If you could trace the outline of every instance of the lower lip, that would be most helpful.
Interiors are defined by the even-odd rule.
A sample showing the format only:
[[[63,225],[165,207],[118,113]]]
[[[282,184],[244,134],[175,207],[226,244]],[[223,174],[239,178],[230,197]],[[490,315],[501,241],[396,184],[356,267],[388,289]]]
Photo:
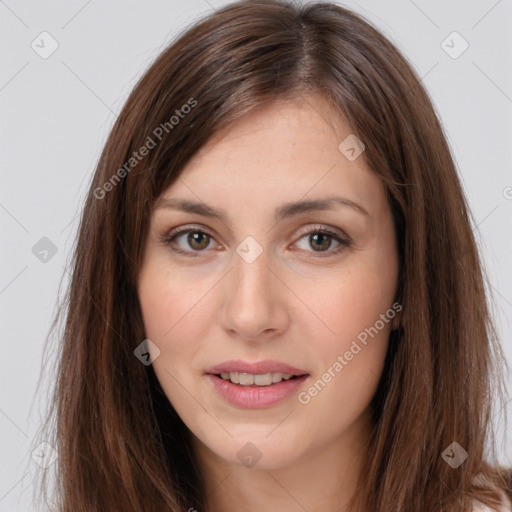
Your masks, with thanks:
[[[306,379],[309,375],[305,375],[284,381],[267,386],[251,387],[234,384],[215,375],[207,374],[208,377],[215,387],[217,391],[226,401],[235,406],[243,408],[254,409],[269,407],[289,397],[294,394]]]

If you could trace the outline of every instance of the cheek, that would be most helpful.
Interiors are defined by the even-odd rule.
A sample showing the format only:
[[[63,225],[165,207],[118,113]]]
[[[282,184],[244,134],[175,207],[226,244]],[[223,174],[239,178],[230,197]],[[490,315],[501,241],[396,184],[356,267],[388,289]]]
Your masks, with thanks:
[[[201,313],[202,307],[201,303],[211,286],[207,279],[176,270],[171,268],[168,260],[164,257],[153,257],[146,265],[139,278],[138,292],[147,336],[155,338],[155,342],[165,344],[168,339],[175,337],[175,332],[182,329],[182,325],[199,326],[198,322],[190,322],[190,317]]]
[[[205,348],[202,344],[207,337],[205,331],[204,310],[201,299],[204,293],[198,283],[184,292],[179,279],[176,275],[172,276],[170,272],[156,272],[154,268],[142,275],[139,281],[139,296],[145,328],[145,335],[160,349],[156,358],[152,353],[152,367],[161,386],[170,403],[186,417],[197,415],[202,411],[191,409],[190,392],[195,393],[194,387],[199,370],[194,363],[198,354]]]
[[[309,314],[304,317],[302,328],[314,342],[313,360],[317,361],[314,378],[301,403],[317,403],[310,410],[328,408],[335,404],[344,411],[343,419],[354,417],[366,406],[375,392],[382,372],[387,351],[389,334],[396,311],[393,307],[397,270],[395,258],[388,258],[385,265],[375,256],[361,259],[324,279],[316,280],[314,287],[305,286],[298,292],[307,298],[307,303],[316,315]]]
[[[395,313],[391,308],[392,294],[384,299],[371,294],[371,286],[367,289],[350,287],[340,286],[329,291],[321,310],[322,319],[335,334],[324,329],[321,337],[317,329],[310,329],[312,337],[316,333],[314,350],[315,372],[308,386],[298,397],[303,412],[311,421],[311,429],[323,428],[325,436],[336,436],[358,418],[368,406],[377,389],[383,369],[388,346],[388,339],[392,318]],[[318,422],[325,422],[322,427]]]
[[[155,369],[163,367],[175,371],[176,363],[189,364],[193,354],[199,350],[198,340],[207,338],[203,331],[206,325],[205,294],[209,288],[206,283],[203,287],[201,280],[194,282],[194,286],[190,286],[190,281],[182,280],[179,274],[166,271],[158,272],[158,266],[154,264],[153,268],[141,275],[139,282],[139,297],[144,323],[146,336],[160,349],[160,354],[154,363]]]
[[[395,312],[391,305],[392,296],[388,295],[385,299],[374,296],[371,292],[360,289],[356,290],[339,287],[329,293],[321,312],[323,322],[329,327],[330,331],[323,329],[324,334],[320,337],[317,329],[311,329],[311,335],[315,336],[315,356],[320,363],[316,377],[322,381],[318,387],[319,392],[323,389],[322,384],[326,384],[334,393],[330,398],[336,400],[335,395],[346,400],[352,400],[372,393],[381,374],[387,350],[389,333]]]
[[[303,297],[307,313],[300,322],[307,322],[304,326],[310,330],[310,335],[316,339],[320,336],[326,340],[323,344],[337,351],[341,350],[354,339],[373,326],[392,306],[396,282],[393,268],[380,271],[370,265],[366,265],[330,274],[324,278],[315,278],[315,286],[311,286],[306,279],[296,288],[298,296]],[[378,330],[389,331],[390,321],[384,324],[378,323]]]
[[[314,404],[310,411],[316,410],[331,411],[336,411],[336,415],[332,417],[333,426],[345,427],[362,413],[369,404],[377,389],[383,368],[388,344],[388,334],[383,330],[364,344],[357,340],[348,343],[338,344],[339,350],[331,352],[328,357],[328,362],[321,373],[315,377],[301,398],[301,403],[308,403]]]

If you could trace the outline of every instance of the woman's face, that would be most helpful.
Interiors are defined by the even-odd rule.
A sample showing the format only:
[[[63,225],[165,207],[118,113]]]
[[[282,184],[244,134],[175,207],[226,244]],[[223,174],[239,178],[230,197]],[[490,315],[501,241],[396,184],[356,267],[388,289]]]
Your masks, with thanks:
[[[138,292],[155,373],[170,402],[194,436],[199,449],[227,462],[269,469],[289,466],[310,454],[344,440],[349,446],[368,432],[368,407],[382,373],[389,333],[396,320],[393,304],[398,276],[398,258],[393,221],[381,180],[365,165],[364,154],[350,137],[350,129],[319,97],[310,96],[304,101],[278,101],[259,108],[215,135],[188,164],[176,182],[163,193],[154,211],[138,287]]]

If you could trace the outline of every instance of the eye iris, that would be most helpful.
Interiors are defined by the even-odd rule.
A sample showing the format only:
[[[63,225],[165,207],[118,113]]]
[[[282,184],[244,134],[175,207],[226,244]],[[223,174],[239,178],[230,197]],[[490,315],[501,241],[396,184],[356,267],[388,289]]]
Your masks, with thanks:
[[[314,244],[318,244],[318,240],[320,237],[320,250],[325,250],[329,248],[331,240],[331,238],[329,235],[321,233],[318,233],[311,235],[311,240],[314,242],[310,243],[311,247],[315,249]]]
[[[209,243],[209,237],[207,234],[199,232],[190,232],[187,237],[187,240],[191,247],[195,249],[203,249],[207,247]],[[200,242],[202,238],[202,243]]]

